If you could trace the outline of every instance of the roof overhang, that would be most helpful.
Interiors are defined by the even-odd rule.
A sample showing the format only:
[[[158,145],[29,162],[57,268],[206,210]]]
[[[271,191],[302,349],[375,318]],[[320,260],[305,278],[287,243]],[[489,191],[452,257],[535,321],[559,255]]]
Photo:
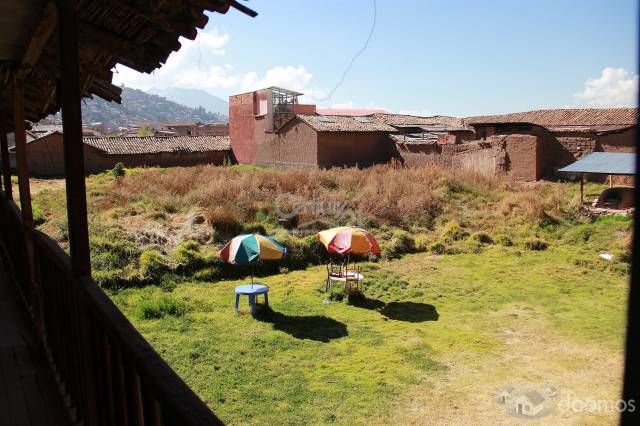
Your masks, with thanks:
[[[595,152],[563,168],[558,170],[560,172],[577,174],[582,173],[612,175],[636,175],[636,153],[623,153],[601,152]]]

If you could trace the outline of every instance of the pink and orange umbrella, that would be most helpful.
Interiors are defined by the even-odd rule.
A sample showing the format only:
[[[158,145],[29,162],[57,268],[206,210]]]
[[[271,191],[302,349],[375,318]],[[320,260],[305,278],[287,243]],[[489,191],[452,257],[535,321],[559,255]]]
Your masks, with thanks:
[[[379,245],[371,233],[363,229],[355,227],[343,226],[345,227],[338,227],[319,232],[317,235],[318,240],[324,245],[328,252],[343,255],[348,255],[352,254],[361,256],[371,253],[380,256],[381,253]]]

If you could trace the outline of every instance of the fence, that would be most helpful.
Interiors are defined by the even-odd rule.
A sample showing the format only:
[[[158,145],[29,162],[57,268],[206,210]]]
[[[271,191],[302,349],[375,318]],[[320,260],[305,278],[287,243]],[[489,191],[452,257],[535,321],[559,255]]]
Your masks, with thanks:
[[[55,241],[39,231],[24,229],[19,210],[14,203],[2,197],[3,238],[15,279],[27,305],[40,326],[43,345],[63,393],[68,397],[76,420],[86,425],[209,425],[222,423],[154,350],[91,278],[78,278],[72,273],[70,258]],[[33,274],[29,273],[29,257],[26,252],[33,246]]]

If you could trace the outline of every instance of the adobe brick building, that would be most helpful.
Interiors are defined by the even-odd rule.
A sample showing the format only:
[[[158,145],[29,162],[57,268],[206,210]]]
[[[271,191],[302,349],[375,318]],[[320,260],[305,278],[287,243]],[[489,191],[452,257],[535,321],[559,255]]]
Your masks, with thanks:
[[[96,173],[112,168],[118,163],[122,163],[128,167],[134,167],[157,166],[161,167],[184,166],[192,166],[202,164],[222,165],[229,160],[230,154],[229,138],[225,136],[179,136],[175,137],[121,137],[83,138],[84,146],[85,169],[87,174]],[[64,175],[64,158],[62,133],[55,131],[39,137],[26,143],[28,170],[32,175],[52,177]],[[10,157],[15,157],[15,150],[10,151]]]
[[[464,120],[467,125],[474,128],[479,139],[483,139],[495,135],[527,134],[537,137],[541,146],[539,152],[543,175],[550,176],[555,174],[557,170],[595,151],[610,152],[634,152],[638,118],[638,108],[612,108],[608,109],[570,109],[540,110],[502,115],[471,117]]]
[[[275,87],[229,97],[229,112],[231,147],[237,162],[242,163],[281,167],[324,168],[350,166],[367,166],[384,163],[398,157],[396,145],[389,135],[422,126],[418,131],[423,133],[433,130],[424,126],[440,126],[436,137],[449,138],[449,142],[469,138],[474,132],[461,128],[463,120],[450,117],[419,117],[392,114],[379,110],[316,110],[316,106],[299,104],[297,98],[302,94]],[[459,134],[442,129],[443,124],[455,127]]]
[[[273,87],[229,97],[229,110],[231,147],[237,162],[267,166],[288,167],[323,168],[342,166],[366,166],[387,162],[396,159],[407,165],[426,165],[470,169],[487,174],[501,174],[520,180],[532,181],[556,175],[557,170],[594,151],[633,151],[638,115],[638,108],[543,110],[512,114],[463,118],[443,116],[422,117],[367,110],[325,110],[297,103],[300,93]]]

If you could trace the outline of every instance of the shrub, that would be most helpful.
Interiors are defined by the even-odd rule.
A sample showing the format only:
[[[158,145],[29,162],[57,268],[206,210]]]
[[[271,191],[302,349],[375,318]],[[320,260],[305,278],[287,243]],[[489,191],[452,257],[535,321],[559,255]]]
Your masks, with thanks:
[[[113,168],[110,172],[113,177],[117,180],[119,180],[125,176],[126,174],[126,170],[124,164],[120,162],[119,162],[115,164]]]
[[[157,250],[145,250],[140,256],[139,262],[140,266],[139,270],[141,278],[148,281],[157,281],[166,273],[170,271],[170,265],[167,259]]]
[[[381,249],[383,258],[388,259],[394,259],[398,258],[403,254],[412,253],[416,252],[415,241],[407,231],[397,230],[393,232],[391,239],[383,241]]]
[[[469,235],[469,233],[461,227],[461,225],[456,221],[451,221],[445,226],[441,233],[441,237],[447,241],[458,241],[467,238]]]
[[[224,207],[216,207],[205,210],[204,216],[208,224],[212,226],[217,231],[224,236],[237,234],[243,231],[243,226],[241,224],[237,213],[232,209]]]
[[[429,246],[428,248],[431,253],[438,254],[444,254],[447,248],[443,242],[437,241]]]
[[[513,246],[514,244],[510,237],[504,234],[499,234],[496,238],[496,242],[501,245],[507,247]]]
[[[538,251],[546,250],[548,247],[548,243],[544,241],[537,238],[531,238],[526,240],[522,243],[527,250]]]
[[[187,306],[185,302],[169,296],[167,295],[162,295],[158,297],[150,300],[143,301],[136,307],[136,315],[141,319],[160,319],[168,316],[179,317],[184,315],[187,311]]]
[[[199,244],[196,241],[188,240],[181,243],[172,254],[172,259],[176,266],[176,271],[180,273],[191,273],[206,266],[215,255],[214,253],[205,254],[201,252]]]
[[[34,225],[37,226],[44,224],[46,221],[46,217],[43,211],[39,206],[33,204],[32,209],[32,214]]]
[[[414,238],[415,246],[415,251],[418,252],[425,252],[429,250],[430,243],[430,239],[431,240],[429,236],[425,234],[419,234]]]
[[[547,210],[558,209],[556,195],[547,200],[539,194],[531,192],[521,192],[508,196],[502,203],[500,209],[504,216],[513,216],[518,218],[522,221],[529,221],[541,226],[556,224],[558,220],[548,214]],[[552,206],[546,206],[548,200]]]
[[[258,223],[252,223],[245,225],[242,232],[248,234],[254,234],[267,235],[267,232],[265,228],[262,224]]]
[[[485,232],[480,231],[473,234],[472,234],[470,238],[471,240],[480,244],[494,244],[493,240],[489,234]]]

